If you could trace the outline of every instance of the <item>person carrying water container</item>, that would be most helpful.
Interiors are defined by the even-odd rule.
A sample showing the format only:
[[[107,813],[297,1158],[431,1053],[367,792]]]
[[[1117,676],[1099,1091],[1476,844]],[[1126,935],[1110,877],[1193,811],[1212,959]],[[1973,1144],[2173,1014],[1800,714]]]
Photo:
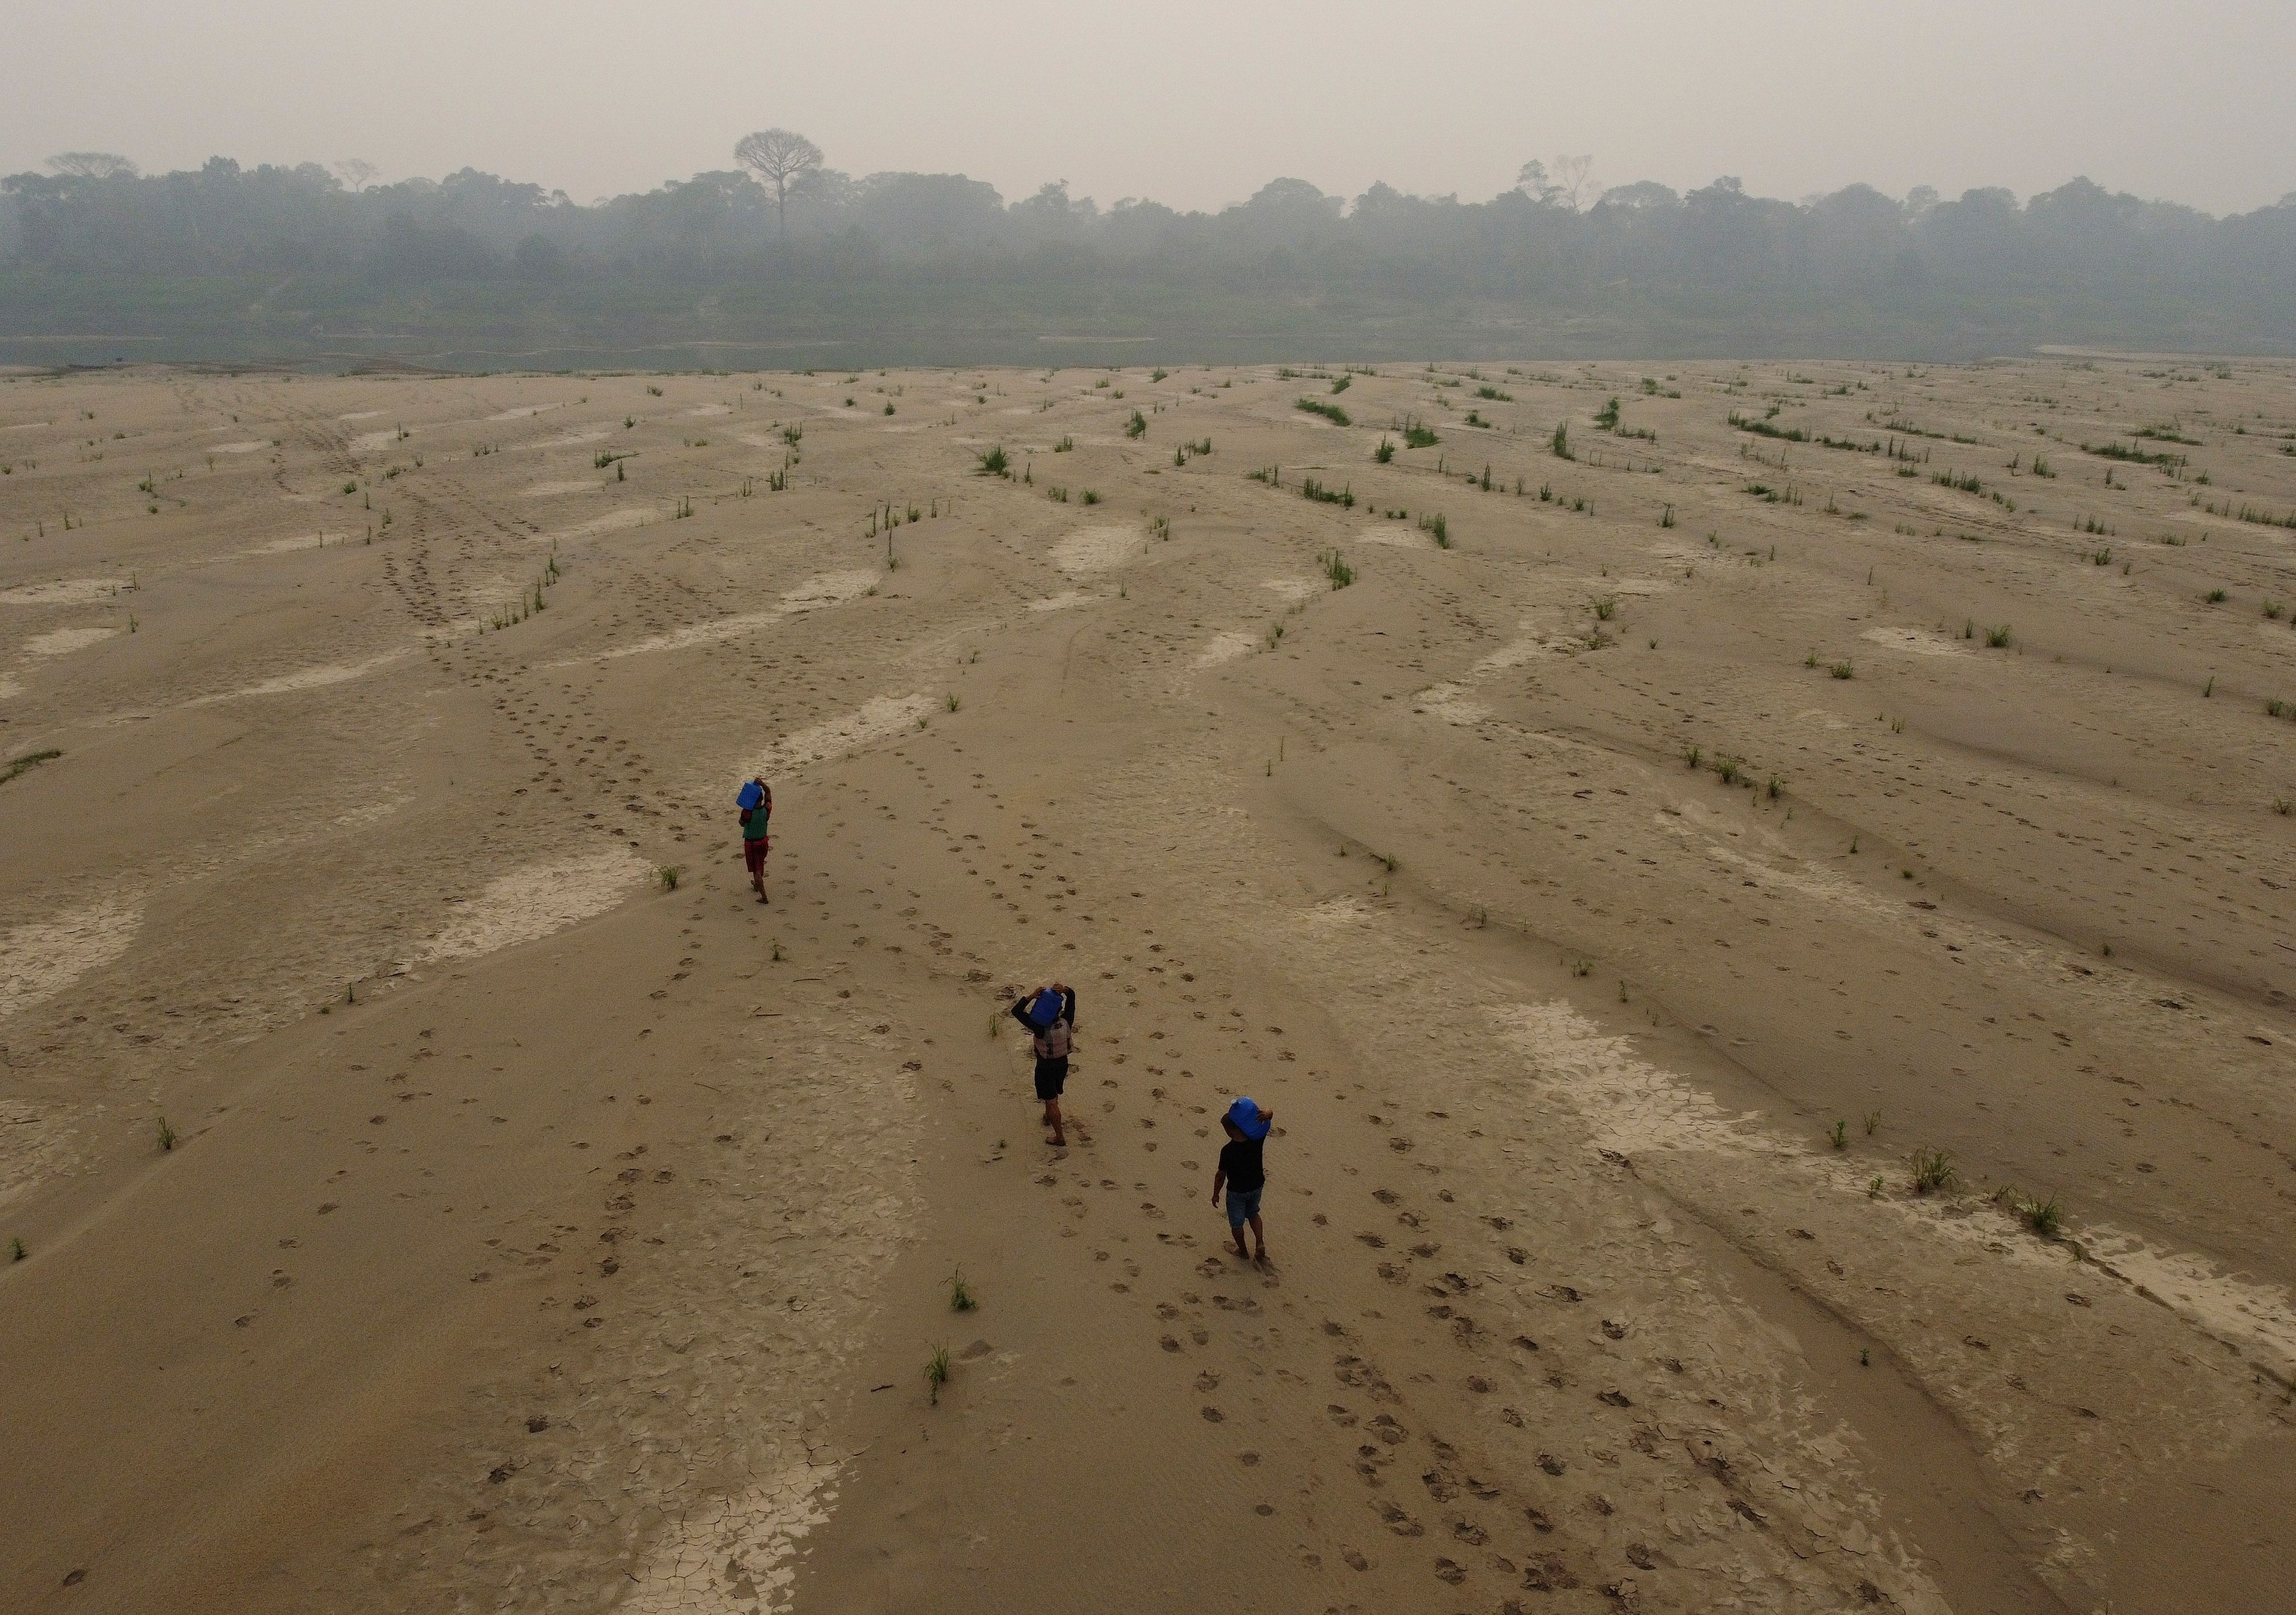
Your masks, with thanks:
[[[1267,1247],[1260,1209],[1266,1181],[1263,1148],[1272,1125],[1274,1111],[1259,1107],[1250,1097],[1238,1097],[1222,1117],[1222,1127],[1229,1140],[1220,1151],[1210,1198],[1218,1204],[1225,1188],[1226,1214],[1240,1257],[1259,1265],[1267,1263]],[[1248,1223],[1258,1248],[1255,1251],[1246,1248],[1243,1231]]]
[[[1024,994],[1010,1012],[1030,1032],[1035,1060],[1035,1091],[1045,1106],[1043,1123],[1051,1129],[1050,1144],[1063,1147],[1066,1139],[1060,1100],[1067,1079],[1077,1007],[1075,991],[1056,981]]]
[[[744,783],[737,793],[745,865],[759,903],[769,902],[764,881],[766,862],[769,846],[769,824],[773,803],[770,790],[761,777],[756,777]]]

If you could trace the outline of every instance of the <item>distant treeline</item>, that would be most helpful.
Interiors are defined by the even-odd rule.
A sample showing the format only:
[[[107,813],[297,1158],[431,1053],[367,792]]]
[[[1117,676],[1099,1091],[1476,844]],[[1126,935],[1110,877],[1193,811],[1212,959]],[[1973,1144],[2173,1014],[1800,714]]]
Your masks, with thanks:
[[[1350,203],[1287,178],[1218,213],[1184,213],[1143,200],[1102,209],[1056,183],[1009,205],[991,185],[955,175],[808,173],[785,201],[743,169],[718,172],[591,203],[477,171],[355,189],[319,164],[247,168],[220,157],[196,169],[145,176],[110,161],[0,180],[0,360],[90,363],[154,358],[333,363],[392,359],[460,368],[922,363],[1821,352],[1952,358],[2052,342],[2273,353],[2296,352],[2296,193],[2270,208],[2225,218],[2074,181],[2022,203],[2002,189],[1894,199],[1864,184],[1800,202],[1752,196],[1727,177],[1684,195],[1648,181],[1611,189],[1581,208],[1537,180],[1482,202],[1412,195],[1377,184]]]

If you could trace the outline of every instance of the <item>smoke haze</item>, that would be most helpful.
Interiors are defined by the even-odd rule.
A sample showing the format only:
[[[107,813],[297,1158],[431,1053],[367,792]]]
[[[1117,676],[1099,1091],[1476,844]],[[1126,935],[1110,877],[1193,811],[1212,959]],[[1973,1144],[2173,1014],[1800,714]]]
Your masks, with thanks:
[[[2112,0],[1935,0],[1914,5],[1660,0],[1604,6],[1160,4],[695,4],[644,9],[589,0],[368,6],[99,0],[20,12],[0,72],[0,172],[36,168],[54,152],[90,147],[123,152],[152,172],[228,155],[247,165],[366,158],[390,180],[478,168],[562,189],[579,202],[728,165],[734,139],[769,124],[804,130],[846,171],[960,171],[1017,198],[1056,178],[1105,205],[1128,196],[1212,211],[1286,174],[1350,198],[1379,181],[1409,192],[1481,200],[1509,185],[1525,159],[1591,152],[1598,184],[1651,179],[1685,191],[1730,173],[1757,193],[1796,198],[1862,181],[1890,193],[2000,185],[2026,196],[2073,176],[2220,213],[2256,209],[2296,188],[2296,104],[2284,77],[2296,53],[2296,9],[2274,0],[2218,0],[2167,9]]]

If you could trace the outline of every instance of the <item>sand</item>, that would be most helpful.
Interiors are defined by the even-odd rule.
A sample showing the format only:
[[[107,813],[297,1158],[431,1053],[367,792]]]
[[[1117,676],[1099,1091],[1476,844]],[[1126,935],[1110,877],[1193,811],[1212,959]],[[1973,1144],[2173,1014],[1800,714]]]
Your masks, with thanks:
[[[1351,378],[1257,370],[453,378],[108,373],[0,381],[0,764],[55,750],[0,788],[0,1235],[24,1246],[0,1267],[0,1609],[265,1612],[457,1608],[669,1611],[2265,1610],[2296,1577],[2296,531],[2218,512],[2295,512],[2296,365],[2057,356],[1953,368],[1844,363],[1396,366]],[[1208,1194],[1223,1105],[1241,1092],[1274,1107],[1267,1269],[1237,1259]],[[1057,978],[1081,996],[1065,1150],[1044,1142],[1010,995]],[[748,889],[730,801],[751,772],[775,789],[768,905]],[[2185,464],[2139,465],[2082,451],[2175,422]],[[1442,441],[1374,461],[1386,423],[1415,416]],[[1733,430],[1775,424],[1877,447],[1859,453]],[[1355,510],[1301,498],[1300,474],[1354,489]],[[999,441],[1028,480],[977,472]],[[74,455],[93,411],[108,459]]]
[[[127,950],[136,930],[137,914],[133,906],[116,899],[100,899],[45,919],[22,922],[0,935],[0,1019],[6,1019],[53,997],[86,973],[114,962]]]
[[[113,636],[120,630],[111,626],[76,628],[62,628],[33,635],[23,642],[20,652],[28,658],[42,659],[66,654],[92,646]]]

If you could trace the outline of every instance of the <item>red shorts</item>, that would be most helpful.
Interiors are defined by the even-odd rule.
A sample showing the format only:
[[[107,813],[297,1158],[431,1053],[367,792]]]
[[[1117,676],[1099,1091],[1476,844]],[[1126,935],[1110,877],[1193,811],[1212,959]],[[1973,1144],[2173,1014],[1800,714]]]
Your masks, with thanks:
[[[769,845],[769,836],[754,839],[745,839],[743,844],[743,857],[748,873],[754,876],[763,873]]]

